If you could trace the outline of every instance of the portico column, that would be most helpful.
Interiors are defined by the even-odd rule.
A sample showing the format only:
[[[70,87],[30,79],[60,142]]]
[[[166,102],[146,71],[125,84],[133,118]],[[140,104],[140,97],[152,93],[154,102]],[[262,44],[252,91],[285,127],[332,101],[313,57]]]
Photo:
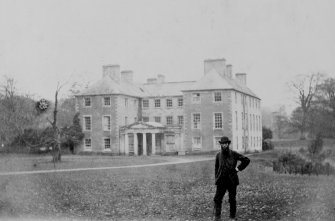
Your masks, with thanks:
[[[147,148],[146,137],[146,133],[142,133],[143,137],[143,155],[146,156],[147,154]]]
[[[137,156],[138,154],[138,142],[137,133],[134,133],[134,155]]]
[[[129,155],[129,138],[127,132],[125,135],[125,155]]]
[[[152,132],[152,155],[155,155],[156,151],[156,138],[154,137],[156,137],[154,132],[153,134]]]

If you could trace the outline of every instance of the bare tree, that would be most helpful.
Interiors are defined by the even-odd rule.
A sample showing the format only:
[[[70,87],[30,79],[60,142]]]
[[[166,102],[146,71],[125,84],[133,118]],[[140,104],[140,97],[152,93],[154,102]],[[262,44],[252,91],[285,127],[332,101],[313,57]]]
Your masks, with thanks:
[[[0,132],[2,140],[7,143],[12,141],[16,137],[23,132],[24,128],[26,128],[28,124],[31,126],[33,124],[36,117],[36,112],[34,109],[34,102],[29,95],[19,95],[15,86],[16,81],[12,78],[5,77],[5,83],[0,85],[0,109],[1,113],[0,118]]]
[[[297,123],[299,131],[300,131],[300,139],[306,139],[306,132],[308,116],[309,112],[311,108],[312,101],[316,94],[318,86],[321,76],[320,72],[316,74],[307,75],[303,75],[297,76],[297,77],[295,81],[290,82],[290,87],[295,91],[293,92],[297,93],[296,101],[299,106],[301,116],[297,119],[295,119]]]

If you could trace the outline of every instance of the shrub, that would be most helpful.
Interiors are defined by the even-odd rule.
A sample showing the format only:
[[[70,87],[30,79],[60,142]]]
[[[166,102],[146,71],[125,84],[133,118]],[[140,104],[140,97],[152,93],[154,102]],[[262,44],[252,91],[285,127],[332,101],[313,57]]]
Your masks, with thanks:
[[[274,147],[273,143],[269,140],[263,140],[262,145],[262,149],[263,151],[272,150],[274,149]]]
[[[277,161],[273,161],[273,171],[280,173],[299,174],[309,174],[307,175],[315,174],[317,175],[322,174],[328,174],[326,175],[334,174],[335,171],[333,167],[328,163],[323,164],[320,162],[307,161],[302,157],[300,155],[289,152],[287,152],[280,155]]]

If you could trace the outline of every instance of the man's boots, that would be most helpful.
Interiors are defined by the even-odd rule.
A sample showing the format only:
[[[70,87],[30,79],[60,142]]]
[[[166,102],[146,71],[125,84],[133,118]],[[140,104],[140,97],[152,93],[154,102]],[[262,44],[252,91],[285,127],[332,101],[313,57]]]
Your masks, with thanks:
[[[221,204],[214,203],[214,211],[215,221],[217,221],[221,220],[221,208],[222,208]]]

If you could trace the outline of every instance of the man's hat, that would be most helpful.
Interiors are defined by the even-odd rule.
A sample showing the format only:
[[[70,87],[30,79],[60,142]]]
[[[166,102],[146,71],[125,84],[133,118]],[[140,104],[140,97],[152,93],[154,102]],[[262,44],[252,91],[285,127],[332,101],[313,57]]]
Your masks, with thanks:
[[[228,137],[224,137],[226,136],[220,138],[222,139],[218,142],[221,144],[228,143],[230,144],[231,142]]]

